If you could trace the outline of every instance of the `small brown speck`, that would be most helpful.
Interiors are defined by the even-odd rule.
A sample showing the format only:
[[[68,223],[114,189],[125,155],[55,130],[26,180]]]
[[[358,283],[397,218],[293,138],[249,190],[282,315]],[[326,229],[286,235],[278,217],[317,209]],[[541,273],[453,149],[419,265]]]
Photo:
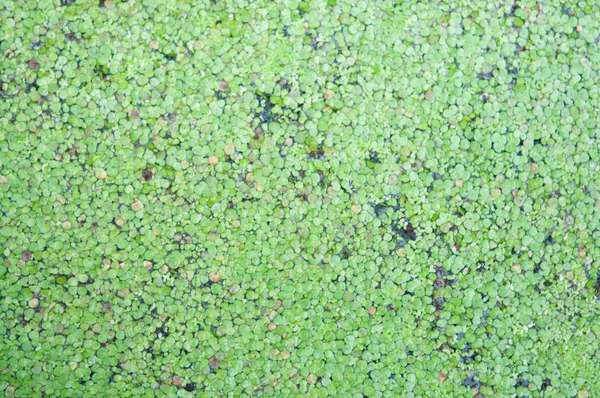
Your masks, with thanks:
[[[175,385],[177,387],[181,387],[181,381],[182,381],[180,377],[178,376],[173,376],[172,381],[173,385]]]
[[[583,29],[581,25],[576,25],[576,30],[578,33],[582,31],[582,29]]]
[[[32,258],[33,260],[33,253],[29,250],[25,250],[22,254],[22,260],[26,262],[31,260]]]
[[[33,59],[28,62],[28,67],[33,70],[38,70],[40,66],[38,62],[38,61],[35,60]]]
[[[153,178],[153,173],[152,171],[148,169],[144,169],[142,172],[142,176],[145,181],[148,181]]]
[[[317,380],[316,376],[313,374],[309,374],[307,380],[308,383],[311,384],[315,384]]]
[[[143,209],[144,205],[140,200],[135,200],[132,204],[132,210],[137,211]]]
[[[216,368],[220,366],[220,362],[217,358],[216,356],[213,356],[208,362],[210,368],[212,369]]]
[[[228,91],[230,87],[229,86],[228,82],[222,80],[218,82],[219,90],[223,92]]]
[[[443,382],[447,380],[448,378],[448,376],[442,372],[439,372],[438,376],[438,380],[441,382]]]
[[[271,331],[275,330],[277,326],[272,322],[268,324],[268,330]]]
[[[221,279],[220,274],[218,271],[214,271],[209,274],[209,280],[214,283],[218,283],[220,280]]]
[[[262,127],[258,126],[254,131],[255,132],[254,137],[254,139],[260,139],[261,135],[263,132],[263,131]]]
[[[530,169],[532,173],[537,174],[539,170],[539,166],[535,163],[533,163],[530,165]]]
[[[376,312],[377,311],[375,307],[374,306],[370,306],[367,311],[368,311],[369,315],[374,315]]]
[[[219,163],[219,159],[215,156],[210,155],[208,159],[210,165],[214,166]]]
[[[327,100],[328,100],[333,97],[334,93],[332,90],[327,90],[324,95],[324,99]]]

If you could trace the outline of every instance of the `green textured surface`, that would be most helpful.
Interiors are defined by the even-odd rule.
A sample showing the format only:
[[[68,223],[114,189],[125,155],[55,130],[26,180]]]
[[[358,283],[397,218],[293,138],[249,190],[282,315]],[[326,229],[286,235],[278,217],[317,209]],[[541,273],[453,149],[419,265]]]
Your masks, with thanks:
[[[500,2],[284,1],[163,1],[67,2],[2,0],[0,12],[0,392],[17,397],[287,396],[388,397],[600,397],[600,295],[599,51],[600,7],[593,1]]]

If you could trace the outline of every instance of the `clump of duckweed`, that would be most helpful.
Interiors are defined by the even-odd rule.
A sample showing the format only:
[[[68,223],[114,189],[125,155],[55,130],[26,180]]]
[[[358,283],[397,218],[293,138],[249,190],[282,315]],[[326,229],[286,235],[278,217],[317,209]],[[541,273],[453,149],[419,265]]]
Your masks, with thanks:
[[[138,396],[541,397],[593,397],[599,393],[600,283],[600,166],[598,132],[599,11],[597,2],[544,2],[298,1],[227,1],[5,0],[0,7],[0,254],[0,390],[8,397]]]

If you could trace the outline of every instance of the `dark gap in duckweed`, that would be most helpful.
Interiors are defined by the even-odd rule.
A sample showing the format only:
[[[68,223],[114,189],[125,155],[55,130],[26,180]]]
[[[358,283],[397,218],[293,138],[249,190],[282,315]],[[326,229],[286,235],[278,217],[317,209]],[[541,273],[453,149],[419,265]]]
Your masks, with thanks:
[[[263,107],[256,115],[259,119],[261,123],[265,124],[269,124],[273,121],[272,110],[274,105],[271,101],[271,97],[265,93],[256,93],[256,97],[259,101],[259,102]]]
[[[325,153],[322,148],[317,148],[319,149],[311,150],[308,154],[308,160],[313,160],[317,159],[321,160],[325,160],[327,159]]]
[[[379,164],[382,162],[380,161],[378,152],[374,151],[370,151],[368,155],[367,161],[371,163],[371,164],[368,166],[373,167],[374,164]]]
[[[398,237],[404,242],[417,240],[417,234],[415,228],[409,223],[407,223],[403,226],[399,226],[398,222],[393,222],[391,226],[393,232],[395,232]]]
[[[385,214],[388,210],[389,209],[395,212],[399,210],[400,210],[400,206],[399,206],[396,201],[395,204],[379,203],[368,202],[368,203],[373,209],[375,213],[376,217],[380,217]]]
[[[185,390],[189,392],[197,391],[196,390],[196,384],[192,382],[191,383],[187,383],[184,387]]]
[[[168,53],[164,53],[164,52],[162,53],[164,57],[167,62],[174,61],[176,60],[177,56],[174,52]]]
[[[471,371],[467,376],[463,382],[466,386],[471,387],[478,387],[481,385],[480,381],[476,379],[476,377],[475,372]]]
[[[108,68],[106,68],[106,66],[97,65],[94,67],[94,71],[99,78],[104,81],[108,81],[110,78],[110,76],[108,72]]]

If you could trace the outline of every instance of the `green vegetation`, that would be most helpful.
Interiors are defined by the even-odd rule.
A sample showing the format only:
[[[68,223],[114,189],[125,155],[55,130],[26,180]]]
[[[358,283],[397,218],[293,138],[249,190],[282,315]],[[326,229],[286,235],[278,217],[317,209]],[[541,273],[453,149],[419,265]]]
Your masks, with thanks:
[[[600,7],[596,1],[422,1],[68,0],[2,0],[0,8],[0,389],[8,397],[308,396],[313,397],[592,397],[600,395],[600,179],[599,132]]]

